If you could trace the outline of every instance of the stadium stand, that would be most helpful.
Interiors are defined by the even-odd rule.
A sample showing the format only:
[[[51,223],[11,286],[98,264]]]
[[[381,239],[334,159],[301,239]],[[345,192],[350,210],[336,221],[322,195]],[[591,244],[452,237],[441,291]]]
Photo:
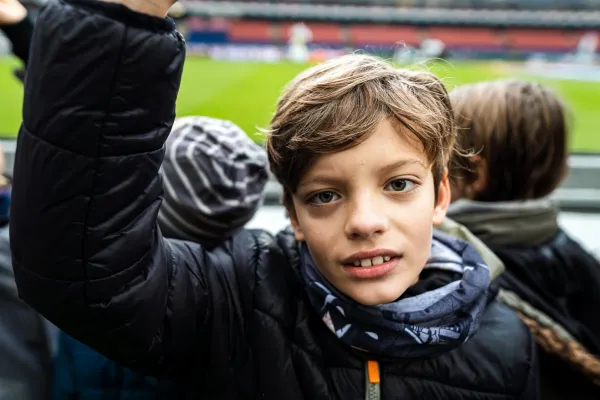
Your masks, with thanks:
[[[394,24],[332,23],[306,22],[313,34],[312,44],[336,47],[350,46],[357,48],[365,48],[375,46],[383,48],[392,48],[401,45],[418,46],[424,39],[439,39],[451,50],[469,50],[485,52],[505,52],[520,53],[543,52],[565,52],[572,51],[587,30],[577,29],[551,29],[478,27],[433,25],[427,26]],[[289,37],[289,29],[292,23],[273,20],[256,20],[232,19],[216,26],[196,17],[186,19],[189,42],[198,41],[217,44],[227,43],[270,44],[280,45],[286,43]]]
[[[242,2],[251,3],[284,4],[293,4],[310,5],[314,4],[333,5],[360,6],[404,7],[409,7],[422,8],[433,7],[463,9],[488,9],[543,10],[580,10],[585,9],[589,10],[598,9],[600,6],[598,0],[346,0],[342,1],[338,0],[264,0],[260,1],[252,0],[242,0]]]

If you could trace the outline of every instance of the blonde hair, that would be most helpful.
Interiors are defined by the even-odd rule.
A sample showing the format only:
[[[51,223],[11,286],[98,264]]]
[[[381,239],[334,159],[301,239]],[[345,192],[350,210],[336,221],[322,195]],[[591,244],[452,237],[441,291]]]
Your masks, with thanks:
[[[394,125],[404,127],[421,144],[433,171],[437,188],[454,147],[455,133],[452,110],[447,91],[441,81],[431,73],[397,69],[382,59],[372,56],[355,54],[336,58],[311,68],[298,75],[285,89],[277,104],[276,111],[267,130],[266,146],[272,171],[284,188],[284,203],[291,206],[291,197],[305,172],[319,155],[342,151],[360,144],[370,136],[381,121],[389,118]]]
[[[509,201],[541,198],[551,193],[560,183],[566,172],[568,127],[563,103],[551,90],[537,83],[515,80],[500,80],[462,86],[455,89],[450,93],[458,129],[457,144],[460,149],[478,152],[485,165],[485,177],[478,177],[477,163],[457,151],[451,164],[453,178],[458,180],[457,184],[467,188],[479,178],[484,178],[484,187],[474,196],[474,200],[485,201]]]

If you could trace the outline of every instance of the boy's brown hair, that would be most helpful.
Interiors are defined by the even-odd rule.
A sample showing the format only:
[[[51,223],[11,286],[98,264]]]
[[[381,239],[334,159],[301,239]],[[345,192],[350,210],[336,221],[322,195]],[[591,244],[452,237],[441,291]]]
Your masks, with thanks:
[[[450,96],[454,109],[458,131],[457,146],[464,151],[477,152],[483,164],[479,165],[474,159],[455,151],[451,166],[451,174],[458,187],[468,188],[478,179],[484,180],[481,189],[472,195],[474,201],[511,201],[541,198],[551,193],[560,183],[566,172],[567,160],[567,124],[563,102],[551,91],[538,83],[515,80],[499,80],[462,86],[451,91]],[[478,177],[478,172],[486,175]]]
[[[394,126],[406,128],[422,147],[433,171],[436,191],[454,147],[455,133],[452,110],[447,91],[441,81],[432,74],[395,68],[384,60],[371,56],[354,54],[337,58],[308,69],[299,75],[287,86],[279,100],[267,134],[266,147],[272,172],[284,188],[284,204],[289,210],[293,210],[291,198],[304,174],[319,155],[342,151],[358,145],[369,137],[381,121],[389,118]]]

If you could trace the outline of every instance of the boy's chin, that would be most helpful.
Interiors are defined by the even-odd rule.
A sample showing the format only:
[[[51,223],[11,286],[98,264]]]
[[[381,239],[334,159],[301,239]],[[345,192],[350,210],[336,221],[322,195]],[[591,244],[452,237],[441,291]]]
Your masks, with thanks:
[[[358,303],[365,306],[374,306],[394,302],[400,297],[401,297],[410,285],[396,281],[394,282],[372,282],[360,284],[359,287],[350,287],[345,294]]]

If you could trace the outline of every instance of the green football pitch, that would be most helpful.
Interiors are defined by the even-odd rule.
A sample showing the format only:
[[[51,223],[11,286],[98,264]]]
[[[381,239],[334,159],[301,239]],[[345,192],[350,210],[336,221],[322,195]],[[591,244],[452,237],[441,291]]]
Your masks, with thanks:
[[[259,141],[258,128],[266,126],[273,111],[275,103],[284,85],[307,66],[287,63],[270,64],[210,61],[205,59],[189,57],[185,66],[183,79],[177,103],[177,116],[194,115],[205,115],[232,120]],[[571,140],[571,150],[581,152],[600,152],[600,82],[591,82],[568,80],[553,80],[545,79],[541,80],[556,90],[566,101],[570,109],[573,132]],[[515,77],[532,78],[525,76],[520,65],[496,62],[459,62],[451,63],[439,62],[418,68],[427,68],[442,78],[449,88],[462,84],[500,78]],[[21,118],[22,86],[11,71],[20,64],[9,58],[1,58],[0,63],[0,136],[8,137],[16,135]]]

